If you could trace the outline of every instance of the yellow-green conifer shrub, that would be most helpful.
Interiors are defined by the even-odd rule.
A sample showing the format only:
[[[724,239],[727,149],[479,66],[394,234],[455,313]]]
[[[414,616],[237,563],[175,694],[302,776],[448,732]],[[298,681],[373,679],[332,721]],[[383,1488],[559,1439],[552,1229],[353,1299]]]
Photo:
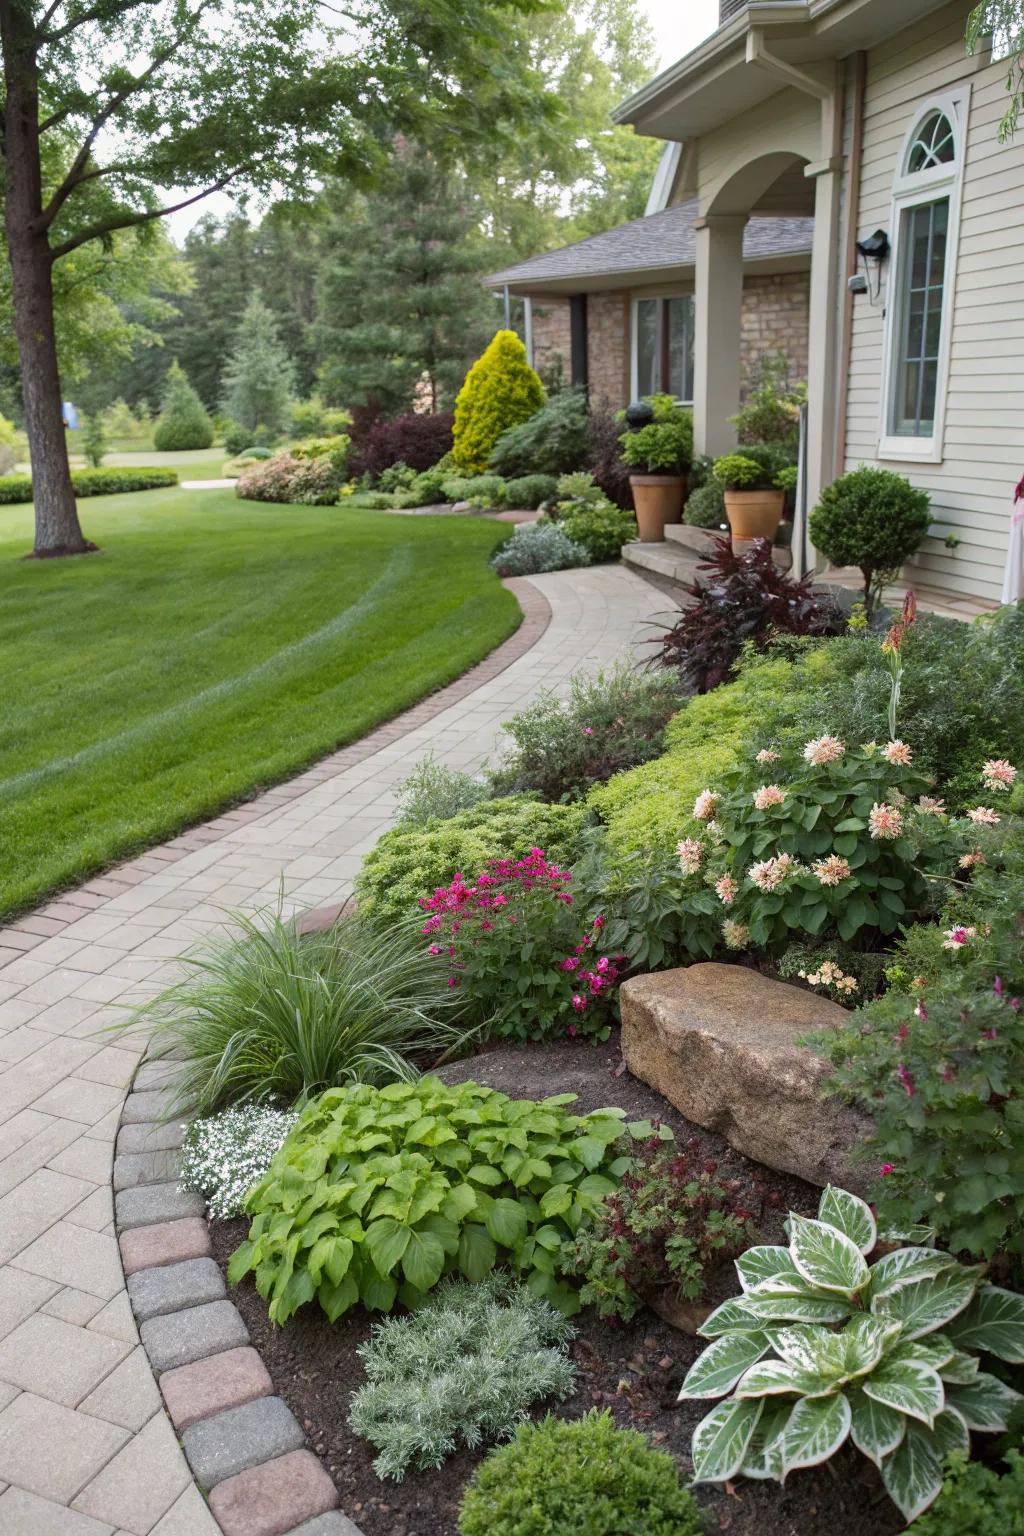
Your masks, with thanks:
[[[529,365],[524,344],[512,330],[502,330],[497,332],[481,356],[470,368],[456,401],[455,407],[453,452],[457,469],[465,476],[486,472],[492,448],[501,434],[533,416],[545,403],[545,392],[538,375]]]

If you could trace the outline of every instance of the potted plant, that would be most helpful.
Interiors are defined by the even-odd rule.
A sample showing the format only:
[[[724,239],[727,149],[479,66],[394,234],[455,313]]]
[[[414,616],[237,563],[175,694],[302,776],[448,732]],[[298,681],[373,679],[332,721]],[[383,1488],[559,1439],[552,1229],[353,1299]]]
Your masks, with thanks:
[[[661,542],[666,524],[681,521],[688,471],[692,458],[693,431],[691,414],[672,406],[668,411],[655,410],[655,419],[645,426],[625,434],[621,442],[621,458],[631,470],[630,482],[641,542]]]
[[[717,458],[712,473],[724,492],[725,510],[734,540],[774,539],[782,520],[786,497],[786,490],[782,481],[783,470],[774,451],[756,452],[751,449]]]

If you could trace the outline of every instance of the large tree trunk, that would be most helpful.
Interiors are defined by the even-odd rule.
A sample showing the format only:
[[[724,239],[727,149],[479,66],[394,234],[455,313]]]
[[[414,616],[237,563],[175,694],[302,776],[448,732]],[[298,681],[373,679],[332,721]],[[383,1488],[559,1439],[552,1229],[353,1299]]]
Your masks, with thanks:
[[[0,0],[0,37],[3,46],[6,101],[4,118],[5,202],[6,239],[11,267],[15,330],[19,349],[26,428],[32,463],[35,528],[34,554],[39,557],[85,553],[94,548],[82,534],[72,485],[63,426],[61,392],[55,340],[51,252],[41,218],[42,210],[36,46],[31,8],[22,0]]]

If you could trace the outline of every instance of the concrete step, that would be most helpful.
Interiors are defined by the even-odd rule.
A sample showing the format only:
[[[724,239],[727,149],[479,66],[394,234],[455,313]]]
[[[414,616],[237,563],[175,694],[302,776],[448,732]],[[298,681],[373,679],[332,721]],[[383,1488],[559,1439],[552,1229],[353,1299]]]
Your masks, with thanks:
[[[729,530],[705,529],[680,523],[665,525],[665,541],[687,550],[703,559],[711,551],[713,539],[718,536],[725,536]]]
[[[673,595],[682,595],[683,588],[692,581],[698,562],[698,556],[677,544],[668,541],[656,542],[638,542],[625,545],[622,554],[624,563]]]

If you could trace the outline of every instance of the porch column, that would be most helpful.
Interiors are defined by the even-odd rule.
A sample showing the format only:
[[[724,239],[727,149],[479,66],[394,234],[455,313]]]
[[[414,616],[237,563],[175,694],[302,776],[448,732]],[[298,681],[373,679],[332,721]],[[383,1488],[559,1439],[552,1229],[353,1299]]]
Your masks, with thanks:
[[[814,180],[815,202],[809,310],[807,506],[813,510],[822,490],[831,482],[840,467],[835,465],[838,354],[837,356],[840,209],[842,190],[842,158],[836,157],[805,168],[805,175]]]
[[[740,408],[741,366],[741,311],[743,292],[743,235],[748,216],[727,214],[705,216],[696,222],[694,431],[696,452],[719,456],[735,446],[735,430],[729,420]]]

